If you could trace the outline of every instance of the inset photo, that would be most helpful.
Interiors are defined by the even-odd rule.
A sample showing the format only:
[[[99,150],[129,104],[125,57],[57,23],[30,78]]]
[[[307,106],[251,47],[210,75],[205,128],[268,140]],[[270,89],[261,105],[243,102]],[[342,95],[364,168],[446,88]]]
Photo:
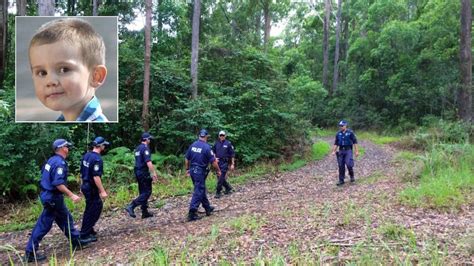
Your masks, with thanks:
[[[17,16],[15,32],[16,40],[15,75],[16,83],[15,122],[118,122],[118,21],[116,16],[104,17],[43,17]]]

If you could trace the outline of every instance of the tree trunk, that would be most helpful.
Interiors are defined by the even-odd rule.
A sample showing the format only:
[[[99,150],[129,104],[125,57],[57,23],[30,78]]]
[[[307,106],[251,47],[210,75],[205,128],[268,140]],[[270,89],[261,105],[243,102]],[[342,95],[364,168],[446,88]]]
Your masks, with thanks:
[[[339,54],[340,48],[340,42],[341,22],[342,4],[342,0],[338,0],[338,9],[336,17],[336,39],[335,50],[334,67],[333,80],[332,89],[332,93],[335,93],[337,89],[338,81],[339,74],[338,69]]]
[[[271,0],[264,0],[263,5],[264,25],[264,49],[266,53],[268,48],[270,35],[271,29],[271,19],[270,6]]]
[[[198,62],[199,42],[200,12],[201,4],[200,0],[194,0],[193,14],[192,23],[192,44],[191,67],[192,89],[192,99],[197,99],[198,91]]]
[[[145,12],[146,18],[145,27],[144,32],[145,30],[145,44],[144,67],[144,76],[143,99],[142,124],[145,131],[149,131],[149,110],[148,106],[149,100],[150,75],[150,69],[151,47],[151,22],[152,4],[152,0],[146,0],[145,5]]]
[[[323,84],[324,88],[328,89],[329,87],[328,73],[329,55],[329,48],[328,41],[330,17],[331,8],[330,5],[330,1],[332,0],[325,0],[325,14],[323,24]],[[331,90],[329,94],[332,94]]]
[[[54,16],[55,10],[55,0],[39,0],[38,3],[38,15],[41,16]]]
[[[93,3],[92,15],[94,16],[98,16],[98,4],[97,0],[93,0],[92,4]]]
[[[8,50],[7,45],[7,36],[8,30],[7,32],[8,12],[8,2],[7,0],[3,0],[1,5],[0,6],[0,42],[1,40],[0,47],[0,89],[2,89],[4,80],[6,64],[6,55]]]
[[[76,8],[76,0],[68,0],[67,3],[67,14],[70,16],[74,16],[76,15],[76,11],[75,6]]]
[[[25,16],[26,14],[26,4],[27,0],[18,0],[16,1],[17,5],[17,16]]]
[[[260,46],[261,44],[261,11],[257,10],[255,20],[255,44],[256,46]]]
[[[472,62],[471,41],[472,31],[471,33],[472,23],[472,4],[471,0],[461,0],[461,25],[460,48],[460,62],[461,84],[458,93],[458,114],[461,119],[466,122],[472,122]]]

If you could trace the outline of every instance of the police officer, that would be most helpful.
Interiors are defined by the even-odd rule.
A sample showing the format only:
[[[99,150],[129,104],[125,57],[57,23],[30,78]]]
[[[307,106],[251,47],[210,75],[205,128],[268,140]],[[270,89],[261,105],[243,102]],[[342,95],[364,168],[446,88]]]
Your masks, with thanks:
[[[336,154],[339,168],[339,181],[336,186],[340,186],[344,184],[345,174],[346,165],[350,176],[350,181],[355,182],[353,167],[354,167],[353,153],[352,151],[354,147],[355,151],[355,157],[357,157],[359,153],[357,143],[357,139],[353,131],[347,128],[348,123],[344,119],[339,122],[340,131],[338,131],[336,135],[335,140],[332,151],[332,155]],[[339,147],[339,151],[336,151],[338,147]]]
[[[86,205],[83,217],[81,231],[81,238],[89,238],[93,241],[97,241],[96,232],[93,227],[99,219],[103,208],[103,204],[102,200],[108,196],[103,186],[101,178],[103,173],[103,162],[100,154],[105,151],[106,147],[109,143],[103,137],[97,136],[92,143],[92,151],[88,151],[81,159],[81,173],[82,183],[81,190],[86,199]]]
[[[143,132],[141,139],[141,144],[137,146],[134,153],[135,157],[135,165],[134,170],[136,178],[138,183],[139,191],[139,196],[130,203],[125,209],[131,217],[135,218],[134,208],[141,205],[142,215],[142,219],[153,217],[153,214],[148,211],[148,200],[152,193],[152,181],[156,182],[158,177],[154,167],[151,160],[151,153],[149,148],[150,140],[154,138],[149,132]],[[150,177],[150,171],[153,174]]]
[[[216,190],[216,194],[215,198],[219,198],[223,195],[221,194],[223,186],[225,189],[224,194],[231,194],[232,188],[226,179],[226,175],[229,168],[229,161],[230,163],[230,170],[233,171],[234,169],[234,163],[235,155],[234,148],[231,142],[226,139],[226,132],[222,130],[219,133],[218,139],[215,143],[212,149],[218,161],[218,164],[222,174],[218,177],[218,181]]]
[[[200,204],[202,204],[206,212],[206,216],[210,216],[214,209],[210,204],[206,194],[206,188],[205,181],[209,171],[207,167],[210,162],[217,171],[219,176],[222,174],[219,168],[217,161],[211,148],[207,142],[209,137],[208,133],[205,129],[201,129],[199,133],[199,139],[192,144],[188,149],[185,156],[185,164],[187,175],[191,177],[194,186],[194,190],[190,204],[188,216],[188,221],[194,221],[201,218],[196,214]]]
[[[79,232],[75,229],[73,218],[66,206],[64,202],[64,194],[71,198],[75,204],[82,198],[70,191],[67,187],[68,166],[65,160],[69,153],[72,144],[64,139],[58,139],[54,141],[52,146],[55,153],[42,168],[42,174],[40,184],[41,190],[40,199],[43,206],[43,210],[34,228],[26,246],[24,260],[26,262],[41,261],[46,259],[46,255],[38,253],[39,243],[42,239],[51,229],[53,222],[56,222],[59,227],[64,233],[69,240],[74,249],[79,248],[91,242],[91,239],[81,239]]]

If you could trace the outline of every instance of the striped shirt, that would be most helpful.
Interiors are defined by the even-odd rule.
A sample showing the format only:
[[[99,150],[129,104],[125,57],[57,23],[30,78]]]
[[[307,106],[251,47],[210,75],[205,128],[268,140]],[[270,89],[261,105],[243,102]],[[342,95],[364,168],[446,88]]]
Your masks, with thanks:
[[[99,101],[97,97],[95,95],[88,103],[80,114],[75,121],[92,122],[108,122],[108,120],[104,114],[103,114],[101,106]],[[56,121],[65,121],[65,117],[61,114]]]

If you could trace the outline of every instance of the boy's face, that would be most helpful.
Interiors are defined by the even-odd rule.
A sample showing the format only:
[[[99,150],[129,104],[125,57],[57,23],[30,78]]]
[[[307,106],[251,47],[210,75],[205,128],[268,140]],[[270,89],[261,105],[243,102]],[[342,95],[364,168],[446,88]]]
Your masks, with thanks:
[[[55,111],[80,112],[93,96],[95,92],[94,88],[90,86],[91,82],[91,73],[87,66],[83,63],[79,48],[64,41],[59,41],[54,43],[35,46],[30,47],[30,61],[36,96],[45,106]]]

